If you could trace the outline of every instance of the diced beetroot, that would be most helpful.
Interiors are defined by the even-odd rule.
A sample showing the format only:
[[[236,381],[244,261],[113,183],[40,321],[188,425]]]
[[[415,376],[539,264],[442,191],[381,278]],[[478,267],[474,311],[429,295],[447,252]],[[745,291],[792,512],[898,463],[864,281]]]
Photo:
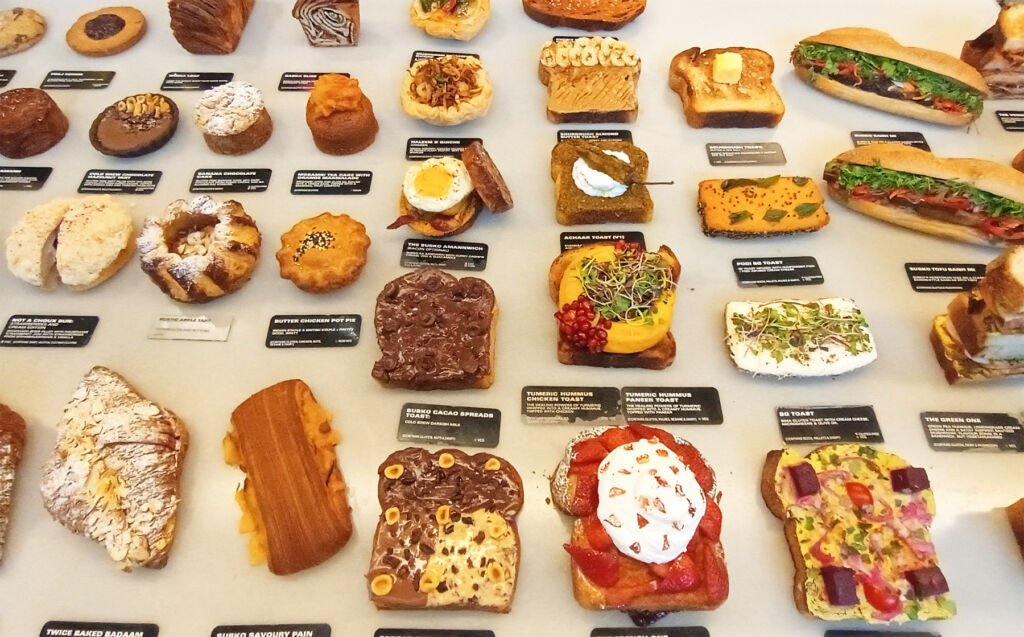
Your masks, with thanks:
[[[600,441],[594,437],[577,442],[574,446],[571,455],[570,464],[573,465],[600,462],[607,456],[608,451]]]
[[[893,470],[890,474],[891,483],[894,491],[907,494],[914,493],[930,488],[930,482],[926,470],[922,468],[914,467],[906,467]]]
[[[860,601],[857,592],[857,584],[854,570],[850,568],[833,566],[825,566],[820,569],[829,603],[835,606],[844,607],[858,605]]]
[[[619,578],[619,567],[617,557],[612,554],[585,548],[564,544],[564,548],[571,556],[573,561],[578,565],[584,576],[598,586],[611,587],[617,583]]]
[[[918,569],[906,572],[905,576],[913,588],[916,598],[925,598],[949,592],[949,587],[947,581],[938,566],[932,566]]]
[[[805,497],[819,493],[820,489],[820,483],[816,472],[811,464],[807,462],[788,467],[798,497]]]

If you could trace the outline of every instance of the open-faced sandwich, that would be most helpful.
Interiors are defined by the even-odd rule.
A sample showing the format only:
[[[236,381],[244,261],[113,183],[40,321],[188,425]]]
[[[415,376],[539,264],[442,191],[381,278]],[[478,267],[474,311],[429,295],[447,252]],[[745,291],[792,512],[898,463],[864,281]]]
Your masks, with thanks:
[[[646,8],[647,0],[523,0],[523,7],[526,14],[537,22],[554,27],[566,27],[594,31],[599,31],[619,29],[638,17]]]
[[[824,207],[824,199],[816,183],[808,177],[783,177],[777,175],[769,177],[753,179],[745,178],[702,180],[698,187],[698,211],[702,220],[702,230],[706,236],[723,236],[731,238],[753,238],[816,231],[828,224],[829,216]]]
[[[653,215],[653,202],[646,184],[649,165],[649,155],[629,141],[568,139],[558,143],[552,151],[551,174],[555,189],[555,212],[558,223],[565,225],[604,223],[637,223],[650,221]]]
[[[598,428],[583,432],[570,442],[551,480],[552,500],[561,511],[575,517],[570,542],[563,546],[571,557],[574,597],[583,608],[627,611],[637,625],[646,625],[672,611],[715,609],[728,598],[729,582],[720,535],[723,521],[715,475],[700,452],[688,442],[661,429],[631,423],[623,427]]]
[[[590,123],[603,122],[634,122],[639,108],[636,91],[641,69],[640,59],[635,49],[627,43],[611,37],[580,37],[572,39],[559,39],[548,42],[543,48],[540,55],[539,74],[542,83],[548,87],[547,116],[553,123],[580,122]]]
[[[470,228],[484,205],[494,213],[509,211],[513,205],[511,194],[501,174],[488,153],[479,141],[473,141],[462,153],[460,158],[452,157],[431,158],[408,169],[405,176],[399,206],[399,217],[387,228],[394,229],[407,225],[417,233],[428,236],[447,236],[461,233]]]
[[[563,253],[554,261],[549,271],[549,293],[560,309],[555,315],[559,325],[558,360],[564,364],[604,367],[631,367],[662,369],[671,365],[675,358],[676,344],[670,330],[676,297],[675,289],[681,272],[680,263],[671,249],[662,245],[657,252],[649,252],[636,245],[620,241],[589,244]]]
[[[1010,376],[1024,375],[1024,246],[1017,246],[1008,250],[988,265],[986,274],[973,290],[959,293],[948,306],[947,313],[934,317],[931,335],[931,343],[948,382],[952,384]]]
[[[804,457],[790,448],[769,452],[761,477],[761,494],[771,513],[784,522],[785,534],[795,566],[794,595],[797,609],[803,614],[831,621],[857,619],[876,624],[951,618],[956,612],[929,533],[937,509],[926,471],[893,454],[860,444],[835,444],[821,447]]]
[[[874,361],[877,355],[873,338],[863,314],[852,300],[843,298],[823,298],[811,301],[783,300],[764,303],[745,301],[729,302],[726,307],[726,344],[733,362],[739,369],[753,374],[780,377],[834,376],[858,369]]]
[[[470,40],[482,30],[490,15],[490,0],[412,0],[410,11],[410,19],[414,25],[434,37],[462,40]]]
[[[906,228],[968,243],[997,246],[1024,243],[1024,175],[1007,165],[978,159],[941,158],[923,150],[893,143],[865,145],[841,154],[825,165],[824,176],[830,194],[846,206],[856,211]]]
[[[790,55],[797,74],[815,88],[834,97],[904,116],[941,124],[960,126],[968,125],[980,116],[988,90],[985,80],[972,66],[952,56],[935,51],[902,45],[885,32],[867,28],[850,27],[829,30],[801,40]]]
[[[670,64],[669,85],[681,98],[687,123],[693,128],[752,128],[777,126],[785,113],[785,106],[772,81],[774,61],[770,54],[759,49],[736,47],[710,49],[703,51],[697,46],[676,55]]]

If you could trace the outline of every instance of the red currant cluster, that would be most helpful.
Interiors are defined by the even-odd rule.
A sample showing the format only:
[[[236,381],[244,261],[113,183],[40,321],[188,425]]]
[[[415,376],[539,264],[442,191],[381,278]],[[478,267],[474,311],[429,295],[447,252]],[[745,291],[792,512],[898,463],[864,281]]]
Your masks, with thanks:
[[[612,325],[611,321],[597,315],[590,300],[582,294],[572,303],[564,304],[561,310],[554,315],[559,322],[559,328],[561,336],[577,347],[586,349],[593,353],[602,352],[607,342],[607,331]]]
[[[641,249],[639,242],[632,242],[628,243],[623,239],[619,239],[614,246],[614,250],[621,253],[628,252],[639,252]]]

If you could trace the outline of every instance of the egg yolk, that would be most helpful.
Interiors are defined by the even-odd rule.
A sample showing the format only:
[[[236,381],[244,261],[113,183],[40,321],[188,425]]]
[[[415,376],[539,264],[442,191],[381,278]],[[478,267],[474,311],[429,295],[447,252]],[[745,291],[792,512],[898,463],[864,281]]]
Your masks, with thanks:
[[[423,168],[416,176],[414,182],[414,187],[416,191],[424,197],[437,198],[441,198],[447,196],[451,190],[454,180],[454,175],[444,167],[440,165],[436,165]]]

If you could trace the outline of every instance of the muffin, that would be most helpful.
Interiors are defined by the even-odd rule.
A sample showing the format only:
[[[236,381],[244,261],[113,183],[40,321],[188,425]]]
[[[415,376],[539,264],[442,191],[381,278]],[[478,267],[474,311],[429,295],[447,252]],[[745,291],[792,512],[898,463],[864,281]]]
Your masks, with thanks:
[[[90,140],[94,148],[103,154],[119,157],[137,157],[157,150],[169,141],[175,132],[178,122],[178,109],[174,102],[163,95],[147,93],[127,97],[108,107],[94,121],[90,130]]]
[[[307,101],[306,120],[316,145],[324,153],[335,155],[346,155],[356,153],[368,147],[374,140],[379,128],[371,103],[361,90],[357,80],[338,74],[326,74],[317,79]]]
[[[49,149],[61,141],[67,132],[69,124],[68,119],[48,94],[42,90],[34,88],[19,88],[0,93],[0,154],[8,158],[19,159],[39,154]]]
[[[194,120],[210,149],[218,154],[231,155],[242,155],[261,147],[269,138],[273,130],[273,123],[266,109],[261,91],[248,82],[230,82],[205,91],[196,106]]]

